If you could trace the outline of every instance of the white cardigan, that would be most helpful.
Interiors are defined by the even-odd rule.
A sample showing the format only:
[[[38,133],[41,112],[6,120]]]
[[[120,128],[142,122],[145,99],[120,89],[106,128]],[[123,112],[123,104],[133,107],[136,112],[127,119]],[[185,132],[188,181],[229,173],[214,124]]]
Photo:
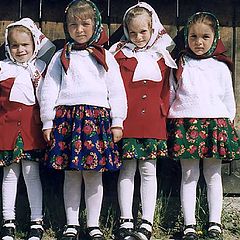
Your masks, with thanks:
[[[54,56],[49,65],[47,73],[42,85],[40,106],[41,108],[41,119],[43,123],[43,129],[52,128],[52,121],[55,116],[55,107],[61,105],[73,105],[84,104],[102,107],[110,108],[111,110],[112,126],[123,126],[123,122],[126,117],[127,111],[127,102],[126,95],[118,64],[110,52],[105,49],[106,57],[106,62],[109,68],[107,72],[104,69],[86,50],[78,51],[73,51],[71,52],[69,68],[66,75],[60,61],[61,49]]]
[[[233,90],[231,73],[226,64],[215,59],[211,58],[199,60],[192,59],[188,57],[185,57],[184,69],[182,75],[182,79],[180,79],[177,86],[176,83],[172,76],[170,78],[170,108],[168,118],[228,118],[233,121],[236,113],[236,107]]]

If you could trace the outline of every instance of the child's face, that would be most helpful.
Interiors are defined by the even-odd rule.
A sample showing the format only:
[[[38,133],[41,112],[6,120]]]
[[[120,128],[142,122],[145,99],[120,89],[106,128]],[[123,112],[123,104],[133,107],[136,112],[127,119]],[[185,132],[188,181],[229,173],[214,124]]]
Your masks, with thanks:
[[[138,15],[129,22],[128,26],[128,30],[130,41],[134,44],[139,48],[142,48],[146,46],[149,41],[151,37],[150,20],[149,16],[145,15]]]
[[[80,44],[83,44],[89,41],[92,36],[94,32],[94,22],[93,20],[89,18],[85,19],[81,18],[69,18],[67,23],[68,31],[70,35],[73,40]]]
[[[211,26],[208,25],[204,23],[195,23],[189,28],[188,39],[188,43],[189,47],[192,51],[194,53],[199,56],[204,54],[208,52],[212,45],[214,40],[214,32]]]
[[[9,34],[9,38],[8,36],[9,42],[10,52],[13,58],[18,62],[22,63],[26,62],[32,57],[34,50],[34,44],[31,35],[25,32],[17,30],[18,29],[13,29]]]

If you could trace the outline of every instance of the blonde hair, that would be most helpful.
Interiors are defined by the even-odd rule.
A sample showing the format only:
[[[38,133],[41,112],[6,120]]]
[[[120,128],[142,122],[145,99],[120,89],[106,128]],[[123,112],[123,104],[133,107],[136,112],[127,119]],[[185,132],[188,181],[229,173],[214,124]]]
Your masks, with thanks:
[[[31,37],[31,38],[34,46],[34,42],[33,38],[32,33],[29,29],[24,26],[18,25],[10,27],[8,29],[8,35],[7,39],[9,44],[11,43],[11,36],[14,30],[16,30],[16,31],[25,33]]]
[[[149,17],[149,24],[148,22],[149,28],[152,28],[152,16],[151,12],[147,9],[142,7],[138,7],[137,5],[137,7],[130,9],[127,13],[125,17],[125,22],[127,29],[129,24],[132,20],[133,19],[137,17],[137,16],[146,15]]]
[[[87,2],[89,1],[86,1],[82,0],[84,1],[76,1],[69,5],[69,6],[66,10],[66,19],[67,23],[70,19],[80,18],[87,19],[91,19],[95,24],[96,20],[96,14],[95,10],[92,6],[92,5]]]

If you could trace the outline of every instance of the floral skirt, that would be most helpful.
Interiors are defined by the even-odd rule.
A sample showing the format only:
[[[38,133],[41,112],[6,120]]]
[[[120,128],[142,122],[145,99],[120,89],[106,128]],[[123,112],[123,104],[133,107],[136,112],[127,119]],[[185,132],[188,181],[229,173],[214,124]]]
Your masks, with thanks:
[[[69,170],[86,170],[105,171],[109,170],[113,171],[119,169],[121,165],[118,149],[116,144],[114,144],[110,127],[111,126],[110,119],[110,113],[108,109],[104,108],[86,105],[77,105],[73,106],[58,106],[56,109],[56,114],[55,119],[53,122],[53,130],[51,136],[51,143],[47,153],[45,161],[46,165],[52,168],[60,170],[64,169]]]
[[[135,138],[125,138],[122,140],[121,149],[121,154],[123,159],[129,159],[150,160],[155,160],[159,157],[166,157],[167,155],[167,144],[166,140],[151,139]]]
[[[24,151],[24,144],[21,136],[20,134],[16,140],[15,146],[13,150],[8,150],[0,151],[0,167],[3,166],[8,166],[12,164],[13,163],[20,163],[22,159],[23,160],[26,160],[39,162],[44,159],[44,157],[45,151],[43,150],[37,149],[28,151]]]
[[[204,119],[186,118],[181,119],[168,119],[168,134],[169,132],[168,148],[170,157],[176,159],[194,159],[215,158],[223,160],[229,162],[235,159],[240,159],[240,141],[235,130],[233,125],[229,119],[223,118],[216,119],[208,118]]]

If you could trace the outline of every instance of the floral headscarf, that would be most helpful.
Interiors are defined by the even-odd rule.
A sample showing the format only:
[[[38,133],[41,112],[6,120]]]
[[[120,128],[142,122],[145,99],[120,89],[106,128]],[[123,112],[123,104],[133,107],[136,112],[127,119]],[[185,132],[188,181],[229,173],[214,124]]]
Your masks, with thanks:
[[[88,50],[90,54],[94,56],[98,63],[99,63],[104,67],[107,72],[108,68],[108,67],[105,60],[105,51],[102,45],[106,43],[108,40],[106,33],[103,28],[102,24],[102,20],[100,12],[95,4],[89,0],[73,0],[67,7],[65,11],[65,17],[64,28],[66,39],[66,43],[63,49],[61,56],[61,61],[65,72],[67,72],[70,62],[70,54],[72,50],[72,49],[77,50]],[[67,26],[67,16],[69,9],[75,5],[76,5],[80,2],[81,2],[89,4],[93,9],[95,14],[94,18],[95,24],[94,32],[92,36],[87,43],[81,44],[77,43],[70,37]]]
[[[181,50],[180,51],[178,55],[177,60],[178,69],[173,71],[176,80],[180,80],[183,71],[184,65],[184,56],[189,56],[190,58],[199,59],[203,59],[212,57],[227,64],[227,65],[232,72],[233,70],[233,65],[232,61],[229,57],[224,54],[226,50],[224,46],[220,37],[219,22],[215,15],[211,13],[207,12],[197,12],[190,17],[185,27],[184,28],[184,37],[185,49]],[[212,17],[211,18],[215,23],[214,34],[215,32],[213,43],[211,47],[208,51],[208,52],[203,55],[197,55],[193,53],[190,49],[188,45],[188,34],[189,28],[193,20],[202,15],[208,16]]]

